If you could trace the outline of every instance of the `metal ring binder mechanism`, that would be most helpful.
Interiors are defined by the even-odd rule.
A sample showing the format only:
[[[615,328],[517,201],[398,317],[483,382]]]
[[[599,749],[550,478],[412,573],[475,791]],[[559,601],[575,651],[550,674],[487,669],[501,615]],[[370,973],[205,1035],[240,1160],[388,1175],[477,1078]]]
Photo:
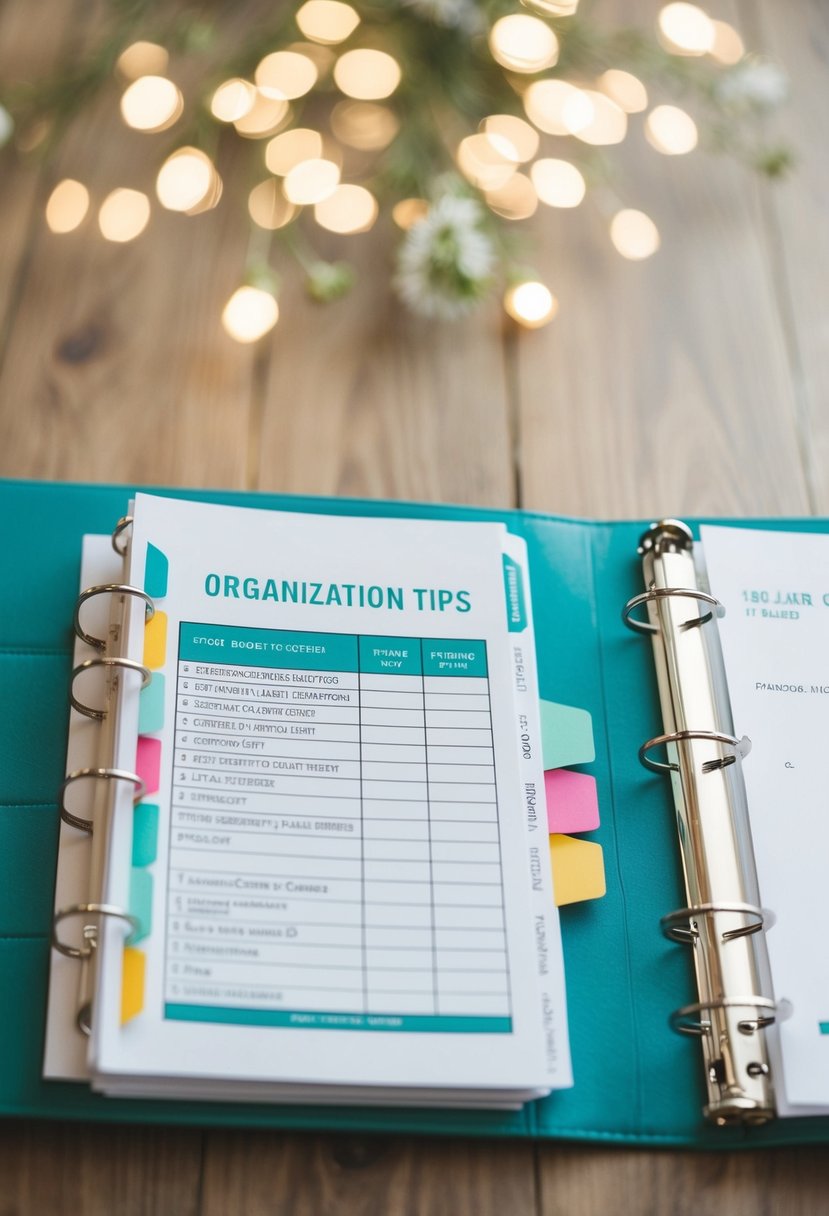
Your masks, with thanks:
[[[665,936],[691,947],[699,999],[676,1010],[669,1020],[674,1030],[701,1038],[708,1100],[703,1113],[715,1123],[762,1124],[774,1116],[774,1102],[765,1029],[775,1021],[776,1005],[770,994],[769,967],[763,930],[772,922],[760,906],[741,765],[751,743],[733,734],[716,632],[703,627],[724,613],[721,604],[698,584],[691,531],[680,521],[668,520],[653,524],[639,541],[646,591],[630,599],[622,613],[625,625],[651,636],[665,732],[645,742],[638,753],[645,767],[671,776],[688,905],[662,918]],[[664,762],[651,759],[649,751],[662,745],[668,758]],[[648,621],[630,615],[641,604],[646,604]],[[699,605],[711,606],[701,615]]]

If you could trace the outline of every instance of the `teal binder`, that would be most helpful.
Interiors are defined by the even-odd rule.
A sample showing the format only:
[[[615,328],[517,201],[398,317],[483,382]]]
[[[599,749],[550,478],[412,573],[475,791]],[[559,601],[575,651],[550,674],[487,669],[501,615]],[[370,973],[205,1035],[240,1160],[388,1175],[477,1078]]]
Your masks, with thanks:
[[[699,1048],[668,1029],[668,1011],[694,998],[692,971],[686,953],[660,936],[659,919],[664,912],[683,903],[670,785],[645,771],[636,760],[639,743],[657,733],[660,714],[649,646],[640,645],[621,624],[621,607],[642,583],[636,548],[643,522],[602,523],[562,519],[537,513],[391,502],[297,498],[245,493],[165,490],[164,494],[207,501],[334,514],[501,521],[526,541],[529,549],[542,697],[591,711],[596,735],[596,760],[590,771],[597,777],[603,822],[595,837],[604,848],[608,889],[605,899],[561,909],[575,1085],[514,1113],[320,1108],[103,1098],[76,1083],[42,1081],[41,1070],[58,825],[56,794],[64,769],[74,606],[83,533],[109,533],[137,487],[90,486],[0,481],[0,515],[4,521],[0,631],[3,725],[0,735],[0,1031],[0,1112],[10,1115],[149,1123],[521,1137],[731,1149],[829,1140],[829,1118],[780,1119],[759,1128],[715,1128],[702,1120],[703,1090]],[[829,532],[829,520],[745,521],[745,526]]]

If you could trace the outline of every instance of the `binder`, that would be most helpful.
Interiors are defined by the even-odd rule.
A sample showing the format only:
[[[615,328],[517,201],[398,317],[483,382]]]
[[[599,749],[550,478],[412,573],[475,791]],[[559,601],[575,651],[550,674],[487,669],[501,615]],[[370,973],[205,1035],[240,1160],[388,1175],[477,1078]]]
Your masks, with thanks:
[[[686,945],[693,931],[710,940],[713,958],[750,945],[753,961],[748,987],[720,994],[749,1003],[721,1006],[728,1018],[765,1020],[760,932],[750,932],[761,914],[747,875],[740,893],[691,888],[684,893],[670,784],[648,772],[637,759],[642,742],[688,730],[730,735],[732,741],[667,739],[665,764],[721,762],[703,775],[718,784],[739,775],[734,734],[716,699],[714,721],[686,718],[692,707],[675,699],[660,731],[660,690],[648,649],[629,636],[620,619],[620,608],[638,588],[637,546],[644,524],[565,520],[533,513],[371,501],[301,499],[239,493],[163,490],[171,496],[320,513],[503,521],[529,544],[538,639],[541,695],[554,702],[580,706],[594,715],[597,757],[588,769],[598,781],[602,820],[592,839],[604,845],[609,887],[605,899],[562,909],[575,1086],[516,1112],[296,1108],[180,1101],[102,1098],[75,1084],[41,1081],[41,1066],[61,780],[73,663],[71,633],[81,540],[85,533],[108,533],[136,488],[0,482],[0,508],[16,525],[5,537],[0,662],[9,724],[0,741],[0,957],[6,981],[0,1001],[0,1032],[14,1048],[0,1060],[0,1110],[11,1115],[216,1126],[249,1126],[567,1139],[634,1144],[732,1148],[829,1141],[829,1120],[821,1117],[719,1127],[701,1117],[701,1107],[712,1104],[705,1068],[667,1024],[668,1009],[706,1003],[707,989],[690,1001],[697,975],[690,952],[660,937],[658,922],[668,908],[684,908],[665,926]],[[714,609],[704,589],[669,569],[653,589],[698,591],[703,597],[656,596],[630,609],[636,619],[677,628],[682,643],[702,638],[705,627],[678,629]],[[828,520],[777,520],[746,523],[788,530],[829,531]],[[93,677],[85,667],[72,686],[78,701],[95,710],[85,680]],[[97,777],[101,790],[130,786],[126,779]],[[706,903],[741,903],[745,909],[699,908]],[[111,671],[109,678],[143,678],[140,673]],[[722,943],[714,939],[735,928],[743,930]],[[738,784],[727,786],[738,810]],[[645,758],[663,760],[654,748]],[[713,1005],[698,1013],[713,1018]]]

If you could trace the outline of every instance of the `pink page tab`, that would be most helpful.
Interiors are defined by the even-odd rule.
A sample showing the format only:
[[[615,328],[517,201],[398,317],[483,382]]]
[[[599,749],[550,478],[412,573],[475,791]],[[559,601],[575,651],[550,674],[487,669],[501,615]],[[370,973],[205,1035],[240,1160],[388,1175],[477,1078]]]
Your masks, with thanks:
[[[548,828],[550,833],[570,834],[592,831],[598,828],[600,822],[596,781],[592,776],[563,769],[544,772],[547,804]]]
[[[137,745],[136,764],[136,773],[141,779],[145,787],[142,797],[155,793],[159,790],[160,775],[161,740],[143,736],[139,736]]]

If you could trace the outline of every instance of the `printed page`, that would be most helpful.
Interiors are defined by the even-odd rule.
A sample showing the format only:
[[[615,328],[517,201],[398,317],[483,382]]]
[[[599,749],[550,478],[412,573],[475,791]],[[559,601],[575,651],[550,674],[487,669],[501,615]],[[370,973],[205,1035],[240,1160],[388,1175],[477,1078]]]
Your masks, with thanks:
[[[711,589],[727,609],[719,627],[736,733],[750,736],[753,749],[743,765],[762,902],[777,918],[767,937],[775,997],[791,1004],[791,1016],[780,1023],[770,1043],[776,1045],[775,1082],[780,1113],[803,1114],[808,1107],[829,1107],[829,960],[824,933],[827,859],[829,855],[829,800],[825,756],[829,737],[829,535],[702,527],[702,541]]]
[[[311,516],[197,504],[138,495],[130,580],[142,586],[147,552],[166,558],[164,702],[159,791],[159,833],[152,873],[152,932],[141,945],[146,964],[142,1011],[120,1027],[120,944],[115,934],[105,936],[102,989],[93,1045],[98,1072],[355,1085],[538,1088],[549,1086],[529,876],[502,554],[502,525]],[[128,898],[130,841],[115,831],[108,898]],[[567,1043],[558,1044],[567,1084]]]

